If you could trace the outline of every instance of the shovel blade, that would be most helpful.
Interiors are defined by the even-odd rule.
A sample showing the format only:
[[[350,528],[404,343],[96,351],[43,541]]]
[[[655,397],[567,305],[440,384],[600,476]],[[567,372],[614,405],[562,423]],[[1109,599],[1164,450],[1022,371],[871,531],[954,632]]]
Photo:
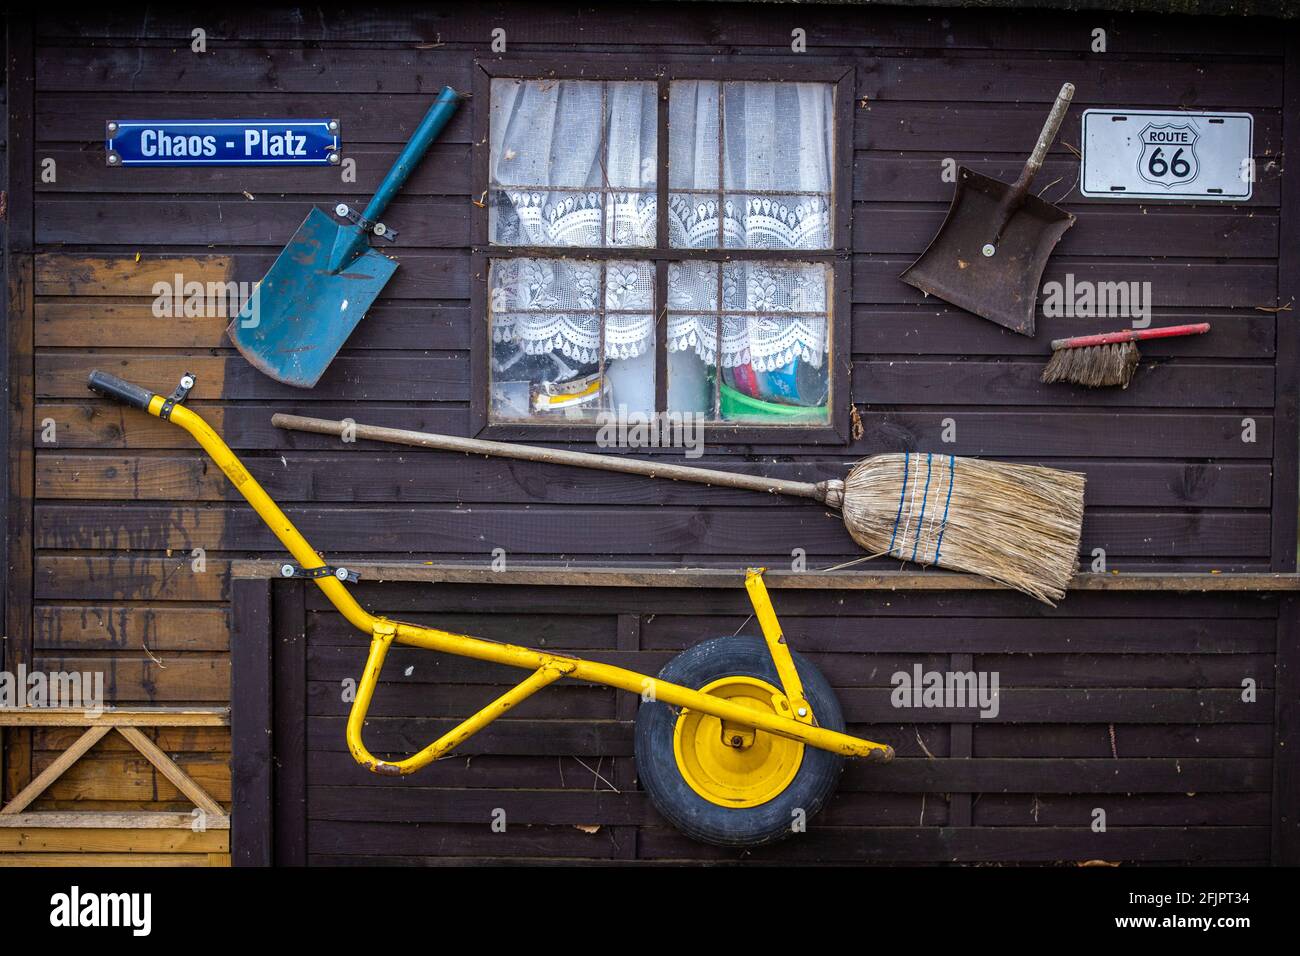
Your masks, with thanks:
[[[314,207],[226,331],[231,341],[254,367],[280,382],[301,388],[313,387],[395,271],[398,264],[369,248],[337,272],[328,270],[332,250],[356,226],[338,224]]]
[[[993,256],[983,256],[983,247],[992,241],[997,206],[1013,187],[963,167],[959,170],[958,183],[946,220],[926,251],[899,277],[906,283],[1022,335],[1034,335],[1037,296],[1046,263],[1060,238],[1074,222],[1076,217],[1031,194],[1009,220]]]

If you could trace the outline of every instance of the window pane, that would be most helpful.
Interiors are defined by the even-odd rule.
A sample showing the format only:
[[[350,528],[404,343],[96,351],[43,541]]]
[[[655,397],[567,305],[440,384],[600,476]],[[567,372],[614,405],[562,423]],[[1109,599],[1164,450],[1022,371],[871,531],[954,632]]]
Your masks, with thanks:
[[[704,412],[720,420],[778,424],[826,420],[828,391],[829,266],[817,263],[733,262],[724,264],[683,262],[670,264],[668,321],[669,377],[669,411]]]
[[[671,85],[669,138],[671,194],[669,216],[670,245],[677,248],[830,249],[831,245],[833,130],[833,86],[822,83],[731,82],[724,84],[678,80]]]
[[[716,81],[674,81],[670,86],[669,127],[669,184],[671,189],[698,189],[717,190],[721,163],[719,140],[719,85]]]
[[[755,248],[779,250],[794,249],[824,249],[831,245],[829,200],[827,196],[776,195],[772,196],[733,195],[728,197],[724,209],[731,218],[723,232],[726,248]]]
[[[605,143],[605,173],[608,185],[615,188],[645,189],[653,194],[657,184],[657,144],[658,122],[656,85],[648,82],[610,82],[604,84],[606,128]]]
[[[491,415],[494,420],[593,420],[601,411],[615,411],[622,405],[628,414],[651,414],[654,407],[654,266],[648,262],[563,260],[515,258],[491,260],[489,318],[493,348],[491,367]]]
[[[830,194],[832,185],[833,86],[819,83],[728,82],[724,85],[725,127],[724,188],[728,192],[792,192]]]
[[[729,262],[723,266],[723,310],[756,313],[813,313],[824,318],[827,308],[830,268],[821,263],[753,262]]]
[[[646,247],[654,244],[656,218],[654,210],[657,175],[657,115],[655,83],[494,79],[491,84],[491,108],[489,206],[490,240],[497,245]]]
[[[596,247],[602,245],[603,202],[599,193],[554,192],[498,189],[490,191],[489,206],[489,233],[491,243],[499,245],[558,246]]]

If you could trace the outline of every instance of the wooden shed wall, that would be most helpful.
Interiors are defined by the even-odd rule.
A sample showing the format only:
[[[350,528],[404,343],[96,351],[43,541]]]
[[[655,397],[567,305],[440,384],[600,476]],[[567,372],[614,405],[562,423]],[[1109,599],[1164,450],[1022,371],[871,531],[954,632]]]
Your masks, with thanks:
[[[403,778],[378,777],[356,766],[342,732],[350,706],[340,689],[363,668],[368,648],[311,585],[277,581],[266,610],[274,626],[249,628],[245,660],[271,661],[275,677],[264,698],[241,692],[236,701],[250,730],[236,741],[255,752],[272,726],[273,798],[242,797],[234,812],[236,853],[261,850],[265,860],[294,865],[409,865],[565,861],[726,861],[754,863],[1154,863],[1259,864],[1281,857],[1275,848],[1274,665],[1280,615],[1297,615],[1295,598],[1263,594],[1165,594],[1076,592],[1056,610],[999,591],[954,593],[773,590],[785,634],[833,683],[850,732],[897,748],[892,764],[848,761],[839,789],[806,832],[772,847],[743,851],[701,845],[665,824],[638,783],[632,748],[638,698],[598,686],[561,683],[528,700],[424,772]],[[672,655],[708,637],[760,633],[742,589],[591,588],[387,583],[362,586],[357,596],[394,617],[502,640],[518,640],[655,674]],[[520,671],[401,646],[391,651],[363,736],[373,752],[413,753],[518,682]],[[897,708],[891,677],[919,666],[925,671],[997,672],[999,713],[979,718],[968,708]],[[255,607],[268,582],[239,579],[241,606]],[[1257,681],[1257,698],[1243,700],[1242,677]]]
[[[1269,22],[1056,14],[651,3],[591,10],[560,4],[423,6],[354,15],[239,12],[202,24],[166,11],[39,18],[34,38],[34,163],[54,159],[58,177],[30,193],[36,433],[10,489],[30,470],[31,528],[15,540],[32,558],[30,618],[8,655],[48,669],[104,669],[115,702],[222,703],[230,697],[230,560],[275,554],[273,538],[180,430],[89,397],[83,382],[96,365],[162,391],[187,369],[199,375],[193,400],[317,546],[333,555],[484,563],[498,546],[516,560],[645,565],[784,563],[798,546],[815,569],[858,554],[838,520],[820,508],[746,494],[372,447],[341,449],[327,439],[273,430],[269,415],[279,410],[464,434],[468,427],[470,366],[470,226],[482,185],[471,180],[472,124],[485,103],[467,102],[386,217],[401,231],[398,274],[320,385],[309,393],[281,387],[250,368],[224,340],[222,319],[157,320],[150,313],[153,282],[173,278],[257,280],[313,203],[364,202],[440,86],[469,90],[475,59],[488,57],[492,28],[506,27],[510,56],[576,58],[601,52],[630,57],[790,58],[790,30],[806,29],[810,60],[855,65],[852,294],[853,393],[866,433],[846,448],[710,447],[704,461],[784,476],[833,477],[858,456],[913,447],[1082,467],[1090,477],[1083,553],[1103,547],[1113,570],[1274,570],[1295,568],[1295,339],[1290,314],[1269,311],[1293,289],[1282,183],[1284,94],[1295,96],[1287,30]],[[1159,322],[1210,319],[1213,335],[1143,348],[1156,361],[1129,390],[1087,393],[1038,384],[1044,342],[1082,322],[1044,318],[1032,342],[926,300],[895,278],[942,222],[951,188],[938,174],[945,158],[1011,179],[1062,81],[1079,89],[1039,187],[1081,217],[1053,258],[1047,279],[1151,280]],[[1078,113],[1090,106],[1250,110],[1260,179],[1244,206],[1146,206],[1088,201],[1077,194]],[[344,185],[332,169],[106,169],[101,141],[105,119],[125,117],[340,116],[359,181]],[[101,746],[53,788],[40,806],[185,808],[169,784],[130,756]],[[163,744],[215,797],[229,799],[229,741],[224,731],[188,731]],[[53,731],[11,736],[6,773],[10,790],[67,744]],[[1109,53],[1088,53],[1094,27],[1107,28]],[[190,29],[207,28],[207,53],[190,52]],[[1256,442],[1242,442],[1242,418],[1255,419]],[[944,420],[956,422],[956,442],[940,444]],[[57,441],[41,442],[40,422],[56,423]],[[204,549],[206,570],[193,571],[194,548]]]

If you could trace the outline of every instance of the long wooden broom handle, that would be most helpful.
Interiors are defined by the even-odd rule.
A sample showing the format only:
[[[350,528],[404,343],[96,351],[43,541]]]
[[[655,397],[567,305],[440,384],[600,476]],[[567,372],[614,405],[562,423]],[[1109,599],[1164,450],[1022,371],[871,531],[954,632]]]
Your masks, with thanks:
[[[563,464],[607,471],[678,480],[815,499],[839,506],[842,481],[811,483],[756,476],[613,456],[467,438],[277,413],[272,418],[273,426],[285,429],[339,436],[349,432],[356,438],[450,451],[546,463]]]
[[[1072,337],[1053,340],[1051,344],[1053,350],[1086,347],[1162,338],[1186,336],[1207,333],[1210,329],[1210,323],[1197,323],[1192,324],[1144,329],[1133,329],[1114,332]]]

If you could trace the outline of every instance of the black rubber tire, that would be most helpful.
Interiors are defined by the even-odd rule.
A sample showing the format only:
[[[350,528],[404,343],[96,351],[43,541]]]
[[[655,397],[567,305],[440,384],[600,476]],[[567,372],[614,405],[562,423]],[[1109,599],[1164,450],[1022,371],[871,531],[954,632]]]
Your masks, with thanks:
[[[711,844],[732,847],[750,847],[777,842],[793,833],[794,812],[801,808],[810,821],[836,788],[843,766],[844,757],[806,745],[799,771],[784,791],[772,800],[751,808],[732,808],[716,805],[697,794],[681,775],[674,755],[673,738],[679,709],[657,701],[641,703],[635,725],[635,759],[640,781],[659,813],[688,837]],[[677,655],[658,673],[660,679],[696,690],[722,677],[747,676],[764,680],[779,688],[781,682],[763,638],[724,637],[708,640]],[[842,732],[845,725],[835,693],[821,673],[798,653],[792,655],[818,726]]]

